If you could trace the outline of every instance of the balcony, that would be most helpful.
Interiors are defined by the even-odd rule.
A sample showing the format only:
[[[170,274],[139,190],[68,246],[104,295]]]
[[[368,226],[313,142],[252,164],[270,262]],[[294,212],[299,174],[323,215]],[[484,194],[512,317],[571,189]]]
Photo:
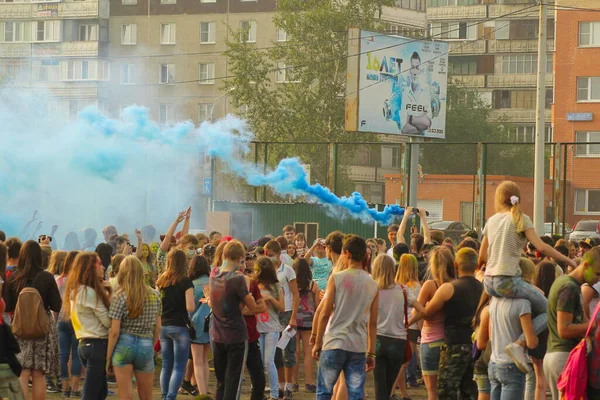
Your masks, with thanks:
[[[99,45],[99,41],[76,41],[72,42],[50,43],[33,43],[31,53],[32,57],[49,57],[53,56],[70,57],[94,57],[98,56]]]
[[[71,83],[67,84],[54,82],[50,83],[38,82],[31,82],[29,89],[33,92],[38,92],[41,94],[45,94],[49,93],[54,98],[61,99],[94,99],[98,97],[98,84],[87,82],[74,85]]]
[[[462,40],[460,41],[453,41],[449,42],[449,53],[452,55],[462,54],[466,55],[471,54],[486,54],[486,40],[474,40],[472,41]]]
[[[440,7],[427,7],[427,17],[428,21],[441,20],[452,20],[475,19],[486,19],[486,5],[475,5],[473,6],[462,6]]]
[[[488,18],[502,18],[502,20],[511,19],[538,19],[539,15],[539,11],[537,7],[536,7],[531,4],[505,5],[493,4],[489,6],[489,13]]]
[[[378,11],[376,17],[386,22],[395,23],[408,28],[427,29],[427,13],[396,7],[391,7],[383,6],[381,12],[381,17]]]
[[[453,75],[450,76],[452,83],[460,85],[465,87],[472,88],[484,88],[486,80],[485,79],[485,75]]]
[[[492,88],[513,88],[536,87],[537,83],[537,74],[505,74],[507,75],[498,74],[488,76],[487,87]],[[546,76],[546,87],[552,87],[554,83],[554,78],[553,74],[549,73]]]
[[[537,53],[538,47],[538,40],[488,40],[488,49],[489,53],[519,53],[523,52],[532,53]],[[554,51],[554,39],[547,39],[547,51],[551,52]]]
[[[385,182],[385,175],[388,174],[398,173],[400,168],[385,168],[370,166],[366,166],[350,165],[348,168],[348,178],[353,181],[370,182]]]
[[[532,109],[511,109],[507,108],[505,109],[496,109],[491,111],[490,117],[493,121],[497,122],[518,123],[535,123],[536,110]],[[546,108],[545,113],[545,120],[550,123],[551,117],[551,110]]]
[[[108,0],[97,0],[95,1],[84,1],[52,3],[0,3],[0,19],[41,19],[52,18],[56,19],[71,18],[78,18],[109,19],[109,4]]]
[[[27,43],[3,43],[0,46],[0,58],[14,58],[27,57],[31,57],[31,44]]]

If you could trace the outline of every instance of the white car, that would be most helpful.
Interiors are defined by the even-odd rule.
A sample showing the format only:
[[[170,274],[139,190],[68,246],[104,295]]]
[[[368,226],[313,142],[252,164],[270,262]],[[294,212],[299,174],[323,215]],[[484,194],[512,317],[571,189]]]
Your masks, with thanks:
[[[584,240],[588,238],[593,238],[600,239],[600,220],[583,220],[578,222],[573,230],[570,235],[570,240],[574,240],[579,241]]]

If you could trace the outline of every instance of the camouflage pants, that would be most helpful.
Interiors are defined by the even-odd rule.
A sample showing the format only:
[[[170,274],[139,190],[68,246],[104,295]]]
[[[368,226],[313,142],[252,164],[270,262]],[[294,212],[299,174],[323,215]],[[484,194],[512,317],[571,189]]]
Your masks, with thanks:
[[[473,379],[474,373],[474,363],[472,357],[472,346],[469,344],[459,344],[455,345],[444,344],[441,349],[439,365],[438,380],[438,398],[441,400],[455,400],[459,399],[468,400],[475,400],[478,396],[477,386]]]

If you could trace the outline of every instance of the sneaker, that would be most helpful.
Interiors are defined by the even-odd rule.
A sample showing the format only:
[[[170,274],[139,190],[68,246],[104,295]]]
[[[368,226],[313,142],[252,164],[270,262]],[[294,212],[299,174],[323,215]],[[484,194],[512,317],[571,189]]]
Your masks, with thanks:
[[[115,385],[117,384],[116,377],[114,376],[108,376],[107,379],[107,383],[111,385]]]
[[[61,389],[57,387],[54,383],[49,383],[45,386],[47,387],[47,392],[50,393],[61,393],[62,391]]]
[[[70,397],[73,398],[81,398],[82,396],[82,392],[80,391],[73,391],[70,393]]]
[[[298,392],[299,390],[299,384],[295,383],[297,384],[292,384],[292,391],[294,392]]]
[[[525,353],[524,349],[516,343],[512,343],[505,347],[505,352],[512,360],[516,365],[520,371],[526,374],[531,372],[531,368],[528,362],[528,358]]]
[[[288,389],[287,388],[284,392],[283,399],[286,400],[291,400],[293,397],[292,391]]]
[[[199,392],[196,387],[191,384],[191,382],[187,381],[183,381],[181,388],[184,393],[185,394],[190,395],[195,397],[196,396],[200,393]]]
[[[285,398],[284,397],[284,391],[281,389],[279,389],[279,394],[278,398],[281,399]]]
[[[107,396],[114,396],[115,394],[115,392],[111,390],[108,390]]]
[[[305,386],[305,390],[310,393],[316,393],[316,385],[312,384],[306,384]]]
[[[64,398],[70,398],[70,394],[71,395],[70,391],[63,391],[61,397]]]

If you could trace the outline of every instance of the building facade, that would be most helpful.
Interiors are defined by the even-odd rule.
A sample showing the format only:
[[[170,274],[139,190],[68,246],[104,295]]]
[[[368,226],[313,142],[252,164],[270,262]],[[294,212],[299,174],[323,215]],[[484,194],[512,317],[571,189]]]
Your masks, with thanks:
[[[79,111],[89,105],[95,105],[104,110],[107,105],[107,84],[110,77],[110,64],[108,58],[108,34],[109,0],[50,0],[46,1],[16,0],[0,0],[0,75],[3,85],[17,87],[25,87],[53,96],[48,105],[48,111],[69,117],[75,116]]]
[[[533,142],[535,135],[535,122],[538,36],[538,9],[536,1],[528,0],[428,0],[427,14],[429,34],[436,38],[450,42],[449,67],[449,80],[477,90],[483,99],[493,108],[492,117],[512,125],[511,141],[524,142]],[[547,141],[551,141],[550,108],[553,98],[553,58],[555,30],[553,14],[550,12],[547,24],[547,49],[548,53],[546,85],[546,99]]]
[[[566,176],[573,188],[568,192],[566,205],[568,218],[570,223],[585,219],[600,219],[600,181],[593,171],[600,169],[600,12],[590,11],[594,9],[600,11],[600,2],[590,0],[558,0],[556,6],[556,50],[554,62],[556,74],[562,78],[555,81],[555,93],[557,100],[552,109],[552,121],[554,129],[554,141],[564,143],[581,143],[576,145],[566,145]],[[594,142],[598,144],[585,144]]]

